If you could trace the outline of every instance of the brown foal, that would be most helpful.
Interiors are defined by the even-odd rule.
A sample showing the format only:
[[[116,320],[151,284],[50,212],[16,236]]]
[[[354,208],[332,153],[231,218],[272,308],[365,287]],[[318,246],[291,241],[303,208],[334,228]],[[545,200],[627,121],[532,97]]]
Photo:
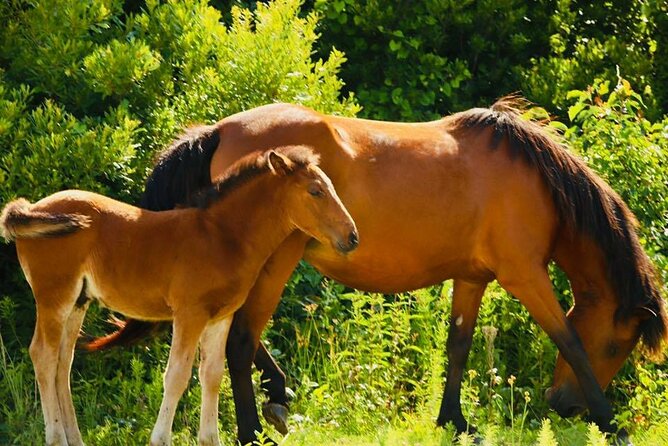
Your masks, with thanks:
[[[69,378],[74,348],[88,305],[93,298],[113,310],[141,320],[173,320],[173,339],[164,380],[164,395],[158,418],[151,436],[151,445],[170,445],[172,424],[177,403],[188,383],[198,342],[200,347],[199,375],[202,387],[202,406],[199,436],[199,444],[218,445],[217,415],[219,386],[222,378],[226,340],[234,312],[242,305],[267,259],[292,232],[301,231],[345,254],[357,246],[357,231],[354,223],[338,197],[329,179],[317,165],[318,158],[304,146],[292,146],[259,154],[253,153],[234,164],[222,179],[195,197],[190,208],[161,212],[146,211],[94,193],[74,190],[59,192],[32,204],[22,198],[9,203],[0,215],[0,230],[6,239],[15,240],[20,263],[36,299],[37,321],[30,352],[35,369],[46,426],[47,445],[83,445],[71,397]]]

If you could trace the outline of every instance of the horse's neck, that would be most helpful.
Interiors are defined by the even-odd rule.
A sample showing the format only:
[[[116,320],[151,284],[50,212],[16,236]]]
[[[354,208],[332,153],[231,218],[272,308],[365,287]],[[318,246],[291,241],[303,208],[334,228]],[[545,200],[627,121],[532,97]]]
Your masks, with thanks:
[[[594,299],[598,302],[616,306],[618,301],[617,297],[608,277],[607,263],[601,249],[588,237],[581,235],[562,235],[558,239],[555,249],[554,260],[567,276],[573,288],[575,304],[586,299]],[[587,304],[592,302],[583,302]]]
[[[209,208],[203,211],[208,221],[214,225],[217,231],[222,231],[226,237],[233,239],[237,252],[233,253],[242,256],[242,261],[246,262],[256,260],[262,263],[270,256],[294,229],[290,223],[289,216],[284,206],[285,201],[281,186],[276,179],[267,174],[242,186],[220,201],[212,204]]]

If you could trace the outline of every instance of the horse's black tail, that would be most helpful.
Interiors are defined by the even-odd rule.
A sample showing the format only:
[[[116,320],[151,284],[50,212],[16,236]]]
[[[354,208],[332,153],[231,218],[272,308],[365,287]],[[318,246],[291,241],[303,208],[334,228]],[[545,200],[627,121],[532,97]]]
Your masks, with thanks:
[[[168,210],[186,203],[188,198],[203,188],[211,184],[210,169],[211,159],[220,142],[219,126],[201,126],[190,129],[159,155],[156,165],[146,181],[145,189],[139,203],[140,207],[153,211]],[[90,351],[106,350],[112,347],[133,344],[166,328],[167,324],[162,322],[150,322],[131,319],[125,321],[115,320],[118,330],[107,335],[78,343],[78,348]]]
[[[151,322],[132,319],[125,321],[113,318],[112,322],[119,329],[109,334],[88,340],[80,339],[76,348],[92,352],[104,350],[117,346],[122,346],[135,344],[152,335],[162,332],[168,325],[163,322]]]

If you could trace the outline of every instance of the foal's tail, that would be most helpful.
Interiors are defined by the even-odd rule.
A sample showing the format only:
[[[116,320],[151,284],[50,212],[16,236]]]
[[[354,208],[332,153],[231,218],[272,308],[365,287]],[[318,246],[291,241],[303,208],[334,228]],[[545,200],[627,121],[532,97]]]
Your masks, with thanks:
[[[8,241],[12,241],[18,238],[31,238],[52,237],[64,235],[72,233],[89,226],[90,222],[89,217],[78,214],[73,214],[51,213],[31,210],[32,204],[25,199],[19,198],[6,205],[0,215],[0,234]]]

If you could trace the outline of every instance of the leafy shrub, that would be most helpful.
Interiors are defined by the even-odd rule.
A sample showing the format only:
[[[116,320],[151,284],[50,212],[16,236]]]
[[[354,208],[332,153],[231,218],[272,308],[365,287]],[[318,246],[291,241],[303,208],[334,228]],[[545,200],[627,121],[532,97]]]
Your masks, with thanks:
[[[542,48],[547,48],[547,36],[544,31],[548,21],[549,1],[527,2],[511,0],[501,2],[481,1],[447,2],[430,0],[417,2],[409,1],[392,2],[347,0],[326,1],[316,0],[315,9],[323,13],[323,38],[321,46],[328,49],[331,45],[344,51],[351,62],[343,68],[342,75],[364,106],[365,116],[381,119],[420,120],[436,118],[454,111],[490,102],[499,95],[518,89],[518,78],[511,68],[527,61],[531,55],[542,54]]]
[[[668,119],[652,123],[643,116],[645,108],[641,96],[634,91],[627,79],[619,78],[616,88],[610,90],[610,81],[598,80],[587,90],[569,92],[568,97],[576,102],[569,108],[568,114],[575,125],[565,134],[574,149],[581,153],[589,165],[601,175],[622,197],[639,219],[643,244],[659,267],[659,271],[668,272],[668,246],[668,175]]]
[[[643,94],[651,115],[655,118],[668,111],[665,104],[656,100],[652,90],[654,85],[659,90],[666,90],[665,79],[660,79],[661,67],[664,62],[659,56],[656,35],[661,29],[661,20],[665,20],[665,2],[654,0],[643,2],[631,2],[616,0],[602,3],[583,1],[557,0],[554,4],[554,9],[548,30],[550,54],[533,56],[530,67],[518,67],[522,77],[521,86],[526,95],[533,100],[564,117],[570,104],[567,93],[573,89],[583,90],[596,77],[612,82],[616,81],[615,67],[619,67],[624,74]]]

